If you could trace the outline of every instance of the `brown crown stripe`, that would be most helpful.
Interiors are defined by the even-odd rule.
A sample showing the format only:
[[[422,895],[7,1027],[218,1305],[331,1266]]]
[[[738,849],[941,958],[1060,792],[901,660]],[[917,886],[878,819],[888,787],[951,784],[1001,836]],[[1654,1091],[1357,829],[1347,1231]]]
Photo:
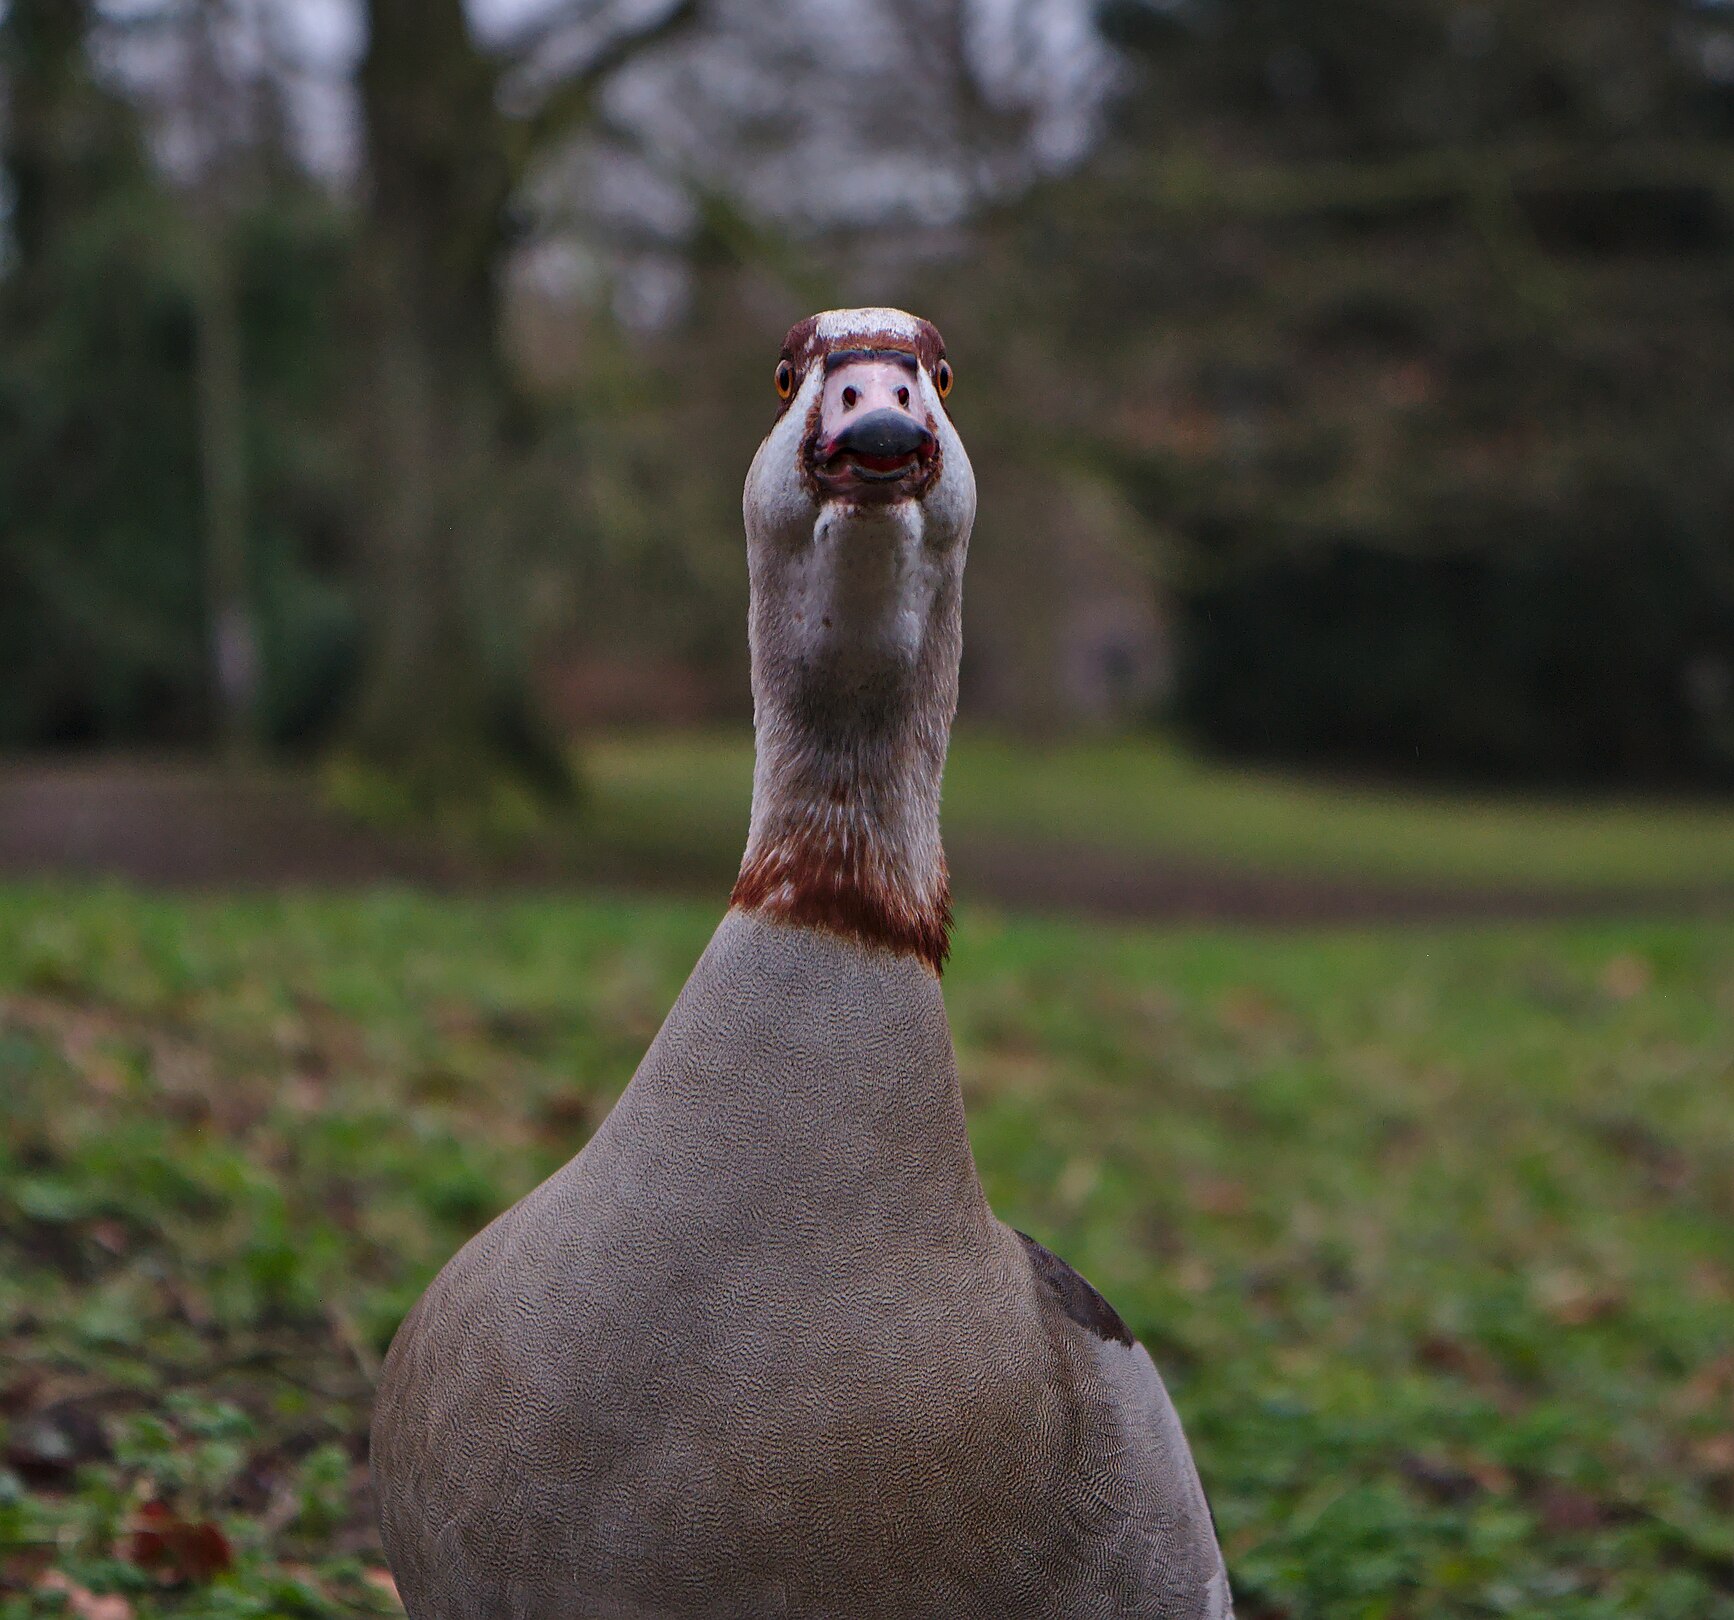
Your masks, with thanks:
[[[779,921],[816,928],[902,955],[914,955],[938,977],[948,956],[951,915],[949,883],[942,856],[934,898],[925,905],[886,880],[879,863],[840,859],[836,847],[825,839],[796,837],[769,847],[744,865],[731,896],[732,904]]]

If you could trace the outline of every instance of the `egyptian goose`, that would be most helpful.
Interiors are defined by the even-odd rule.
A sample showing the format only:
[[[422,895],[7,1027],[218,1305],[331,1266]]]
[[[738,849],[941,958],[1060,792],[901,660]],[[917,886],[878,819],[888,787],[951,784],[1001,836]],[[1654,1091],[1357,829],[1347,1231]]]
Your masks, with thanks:
[[[953,374],[934,326],[896,310],[862,308],[813,316],[791,329],[774,373],[781,407],[745,483],[757,752],[750,834],[732,905],[619,1102],[579,1156],[477,1235],[446,1266],[401,1326],[382,1372],[372,1459],[386,1551],[413,1620],[667,1620],[682,1617],[991,1620],[1125,1616],[1223,1620],[1232,1605],[1210,1515],[1180,1424],[1149,1356],[1102,1297],[1061,1260],[992,1216],[972,1157],[939,979],[948,944],[949,891],[939,832],[939,789],[958,683],[961,575],[976,502],[972,469],[945,407]]]

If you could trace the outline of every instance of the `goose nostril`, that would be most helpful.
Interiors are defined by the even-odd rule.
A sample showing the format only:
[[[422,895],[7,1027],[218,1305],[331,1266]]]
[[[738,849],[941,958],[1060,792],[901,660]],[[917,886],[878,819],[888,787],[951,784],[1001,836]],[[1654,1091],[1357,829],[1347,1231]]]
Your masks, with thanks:
[[[853,386],[846,386],[842,392],[842,403],[845,410],[853,409],[859,400],[859,394]]]

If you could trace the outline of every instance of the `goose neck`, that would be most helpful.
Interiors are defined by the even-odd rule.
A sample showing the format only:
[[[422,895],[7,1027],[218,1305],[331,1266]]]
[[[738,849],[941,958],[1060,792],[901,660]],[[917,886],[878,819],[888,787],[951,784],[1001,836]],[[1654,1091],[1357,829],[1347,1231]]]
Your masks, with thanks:
[[[955,673],[947,690],[913,693],[876,716],[873,703],[856,698],[845,723],[833,724],[810,703],[792,702],[772,682],[761,683],[757,704],[753,808],[747,848],[733,897],[735,905],[787,923],[814,927],[920,959],[937,975],[947,955],[951,917],[949,879],[940,834],[940,789],[955,693]]]

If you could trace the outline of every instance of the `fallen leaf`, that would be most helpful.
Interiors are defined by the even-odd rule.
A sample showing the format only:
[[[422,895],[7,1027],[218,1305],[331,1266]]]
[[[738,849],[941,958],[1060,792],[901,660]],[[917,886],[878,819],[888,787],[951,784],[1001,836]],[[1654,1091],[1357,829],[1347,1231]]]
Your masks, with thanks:
[[[37,1544],[10,1551],[0,1561],[0,1592],[21,1591],[36,1586],[48,1570],[54,1551],[49,1545]]]
[[[1561,1535],[1581,1533],[1602,1527],[1612,1516],[1607,1506],[1595,1496],[1574,1486],[1560,1482],[1550,1482],[1541,1490],[1536,1504],[1544,1527],[1550,1534]]]
[[[1553,1320],[1562,1326],[1574,1327],[1589,1325],[1617,1314],[1626,1303],[1622,1291],[1607,1285],[1599,1285],[1571,1270],[1562,1269],[1548,1272],[1535,1279],[1533,1289],[1537,1304]]]
[[[1688,1275],[1692,1287],[1699,1298],[1711,1302],[1720,1303],[1734,1296],[1734,1274],[1708,1261],[1700,1260],[1692,1265]]]
[[[1271,999],[1252,987],[1236,987],[1225,992],[1217,1003],[1216,1012],[1219,1023],[1230,1032],[1243,1036],[1261,1036],[1279,1029],[1284,1021],[1281,1011]]]
[[[45,1381],[42,1374],[33,1369],[22,1372],[0,1386],[0,1416],[12,1417],[29,1410],[36,1405]]]
[[[181,1518],[162,1502],[149,1502],[140,1509],[137,1521],[123,1543],[123,1556],[164,1585],[203,1584],[233,1565],[232,1549],[222,1529],[211,1520],[193,1521]]]
[[[1434,1502],[1453,1504],[1473,1499],[1483,1489],[1482,1482],[1474,1473],[1442,1458],[1413,1453],[1400,1457],[1398,1465],[1400,1473]]]
[[[1692,1449],[1694,1459],[1704,1473],[1715,1476],[1734,1476],[1734,1433],[1725,1433],[1704,1438],[1695,1444]]]
[[[1186,1293],[1197,1295],[1207,1292],[1214,1283],[1214,1274],[1210,1266],[1199,1256],[1190,1255],[1180,1261],[1174,1273],[1177,1285]]]
[[[1641,957],[1631,953],[1622,953],[1611,958],[1605,965],[1600,976],[1600,988],[1610,999],[1621,1002],[1632,1000],[1646,991],[1653,981],[1653,971],[1649,963]]]
[[[1723,1354],[1699,1366],[1681,1387],[1681,1403],[1688,1412],[1699,1412],[1722,1408],[1734,1413],[1734,1354]]]
[[[1497,1386],[1502,1382],[1503,1372],[1497,1360],[1478,1344],[1444,1333],[1434,1333],[1425,1336],[1416,1345],[1416,1358],[1420,1365],[1432,1371],[1455,1375],[1481,1387]]]
[[[94,1223],[90,1229],[90,1235],[98,1245],[112,1255],[119,1256],[125,1254],[130,1246],[130,1236],[126,1227],[122,1222],[112,1219],[102,1219]]]
[[[1222,1177],[1196,1177],[1188,1182],[1187,1189],[1189,1201],[1199,1212],[1213,1216],[1226,1217],[1245,1214],[1251,1205],[1247,1187],[1240,1181]]]
[[[1506,1495],[1514,1489],[1515,1481],[1509,1470],[1489,1459],[1471,1455],[1463,1460],[1463,1470],[1476,1480],[1483,1490],[1496,1495]]]
[[[161,1278],[159,1286],[170,1309],[190,1326],[199,1330],[209,1329],[215,1319],[201,1291],[189,1281],[171,1276]]]

